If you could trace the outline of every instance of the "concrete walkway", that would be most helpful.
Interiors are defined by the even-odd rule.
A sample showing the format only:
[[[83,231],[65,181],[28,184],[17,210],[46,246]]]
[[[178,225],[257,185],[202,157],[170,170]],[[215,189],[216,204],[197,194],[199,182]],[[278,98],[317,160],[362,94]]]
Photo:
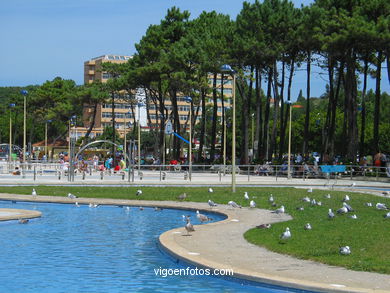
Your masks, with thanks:
[[[16,220],[23,219],[30,219],[34,218],[41,217],[41,212],[33,210],[15,209],[10,209],[0,208],[0,221]]]
[[[248,243],[243,237],[243,233],[259,224],[279,222],[291,219],[290,215],[276,215],[267,210],[242,208],[243,209],[232,209],[222,205],[212,210],[225,214],[229,217],[224,221],[203,225],[195,226],[196,231],[189,237],[182,237],[186,232],[183,227],[165,232],[160,237],[161,244],[171,254],[177,258],[183,259],[197,266],[214,268],[233,269],[235,277],[267,283],[296,288],[325,292],[390,292],[390,276],[382,274],[352,271],[342,268],[299,259],[271,252],[263,248]],[[203,203],[160,201],[144,201],[104,199],[94,199],[80,198],[74,199],[45,196],[17,195],[10,194],[0,194],[0,199],[23,201],[74,203],[75,201],[85,204],[92,203],[101,204],[169,207],[182,209],[205,210],[210,210],[207,203]]]

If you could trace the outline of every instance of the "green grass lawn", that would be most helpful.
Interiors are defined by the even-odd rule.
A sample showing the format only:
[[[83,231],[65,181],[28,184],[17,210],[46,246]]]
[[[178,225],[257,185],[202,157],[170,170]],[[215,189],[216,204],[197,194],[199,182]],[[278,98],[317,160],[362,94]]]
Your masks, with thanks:
[[[205,202],[210,198],[217,203],[227,204],[230,199],[244,206],[249,206],[243,196],[244,191],[248,191],[250,197],[255,196],[255,200],[259,208],[274,209],[268,202],[269,195],[272,193],[278,206],[284,205],[287,211],[294,219],[287,222],[273,224],[270,229],[251,229],[244,234],[245,238],[250,242],[276,252],[292,255],[299,258],[313,260],[332,265],[342,266],[354,270],[369,271],[390,274],[390,219],[384,219],[385,211],[379,211],[375,209],[375,204],[380,201],[390,207],[390,198],[381,198],[368,194],[314,190],[310,193],[303,189],[287,188],[238,188],[235,194],[231,193],[230,188],[216,187],[213,193],[209,193],[205,187],[142,187],[143,194],[140,198],[135,195],[137,187],[66,187],[39,186],[35,188],[39,195],[66,196],[69,192],[81,197],[157,200],[176,200],[179,194],[186,192],[188,196],[186,201]],[[358,219],[352,219],[345,215],[336,215],[335,219],[329,220],[327,214],[329,207],[335,212],[342,206],[342,199],[345,194],[349,194],[351,199],[349,203],[355,210]],[[31,194],[32,187],[0,187],[1,193]],[[279,236],[288,226],[292,234],[292,238],[285,243],[280,243]],[[322,202],[322,206],[313,206],[300,200],[306,196]],[[338,253],[339,247],[349,245],[352,252],[350,256],[343,256]],[[308,231],[304,230],[304,225],[309,222],[313,229]],[[365,202],[372,202],[373,207],[366,207]],[[331,193],[331,199],[326,199],[323,195]],[[295,210],[299,206],[304,206],[304,211]]]

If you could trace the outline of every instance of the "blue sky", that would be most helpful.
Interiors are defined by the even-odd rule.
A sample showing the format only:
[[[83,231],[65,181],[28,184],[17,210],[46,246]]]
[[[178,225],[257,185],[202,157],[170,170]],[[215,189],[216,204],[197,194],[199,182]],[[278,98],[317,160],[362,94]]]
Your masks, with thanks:
[[[218,12],[228,14],[234,19],[243,6],[241,0],[99,0],[2,0],[0,6],[0,53],[1,59],[0,86],[25,86],[31,84],[41,84],[47,80],[51,80],[57,76],[75,80],[77,84],[83,84],[83,62],[91,58],[106,54],[114,54],[131,55],[135,50],[134,46],[144,34],[150,24],[158,24],[165,15],[168,8],[176,6],[183,10],[189,10],[192,17],[196,17],[204,10],[209,11],[214,10]],[[313,96],[319,95],[324,92],[325,82],[320,75],[314,73],[312,88]],[[305,77],[304,72],[297,72],[292,95],[296,97],[301,88],[305,93]],[[389,92],[387,73],[383,73],[383,90]],[[294,0],[295,6],[306,5],[314,1],[308,0]]]

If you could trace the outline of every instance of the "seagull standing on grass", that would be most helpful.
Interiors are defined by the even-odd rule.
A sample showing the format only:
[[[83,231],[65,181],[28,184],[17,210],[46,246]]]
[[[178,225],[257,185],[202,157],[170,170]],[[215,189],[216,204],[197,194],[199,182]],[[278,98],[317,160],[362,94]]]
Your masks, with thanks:
[[[291,233],[289,228],[287,227],[285,231],[280,235],[280,240],[287,240],[291,238]]]
[[[343,201],[345,202],[350,200],[350,199],[349,195],[345,195]]]
[[[354,214],[349,217],[352,219],[357,219],[357,215],[355,214]]]
[[[248,192],[245,192],[244,195],[245,200],[249,200]]]
[[[351,251],[349,246],[343,246],[345,247],[340,247],[339,252],[339,253],[343,255],[347,255],[351,254]]]
[[[208,190],[209,193],[213,193],[213,190],[210,186]]]
[[[388,212],[388,213],[384,215],[385,220],[386,219],[389,219],[390,217],[390,212]]]
[[[339,214],[344,214],[348,213],[348,211],[347,207],[346,207],[343,205],[344,206],[337,210],[338,215]]]
[[[312,200],[307,196],[301,199],[303,200],[301,201],[305,202],[309,202]]]
[[[329,219],[333,219],[335,216],[335,215],[332,210],[333,209],[329,209],[328,213],[328,217]]]
[[[304,229],[307,230],[311,230],[312,228],[310,224],[311,223],[307,223],[306,225],[305,223]]]
[[[250,203],[250,208],[255,208],[256,206],[256,205],[255,201],[251,200]]]
[[[77,198],[78,197],[72,194],[73,193],[68,193],[67,197],[73,199]]]
[[[372,207],[372,203],[370,202],[368,202],[364,204],[368,207]]]
[[[143,195],[142,194],[142,190],[138,189],[140,190],[137,190],[136,195],[137,196]]]
[[[32,196],[37,196],[37,193],[35,189],[33,188],[32,192]]]
[[[307,191],[307,192],[312,193],[313,191],[312,187],[311,189],[310,187]]]
[[[217,204],[211,200],[209,198],[208,202],[208,206],[209,204],[210,208],[217,206]]]
[[[269,203],[271,203],[271,205],[274,201],[273,195],[271,194],[269,198]]]
[[[330,196],[332,195],[328,194],[324,196],[326,197],[324,198],[330,199],[332,197]]]
[[[345,202],[343,202],[343,206],[347,208],[348,212],[350,212],[354,211],[352,207],[348,204]]]
[[[178,199],[182,201],[186,199],[187,196],[186,193],[182,193],[184,194],[180,194],[178,197]]]

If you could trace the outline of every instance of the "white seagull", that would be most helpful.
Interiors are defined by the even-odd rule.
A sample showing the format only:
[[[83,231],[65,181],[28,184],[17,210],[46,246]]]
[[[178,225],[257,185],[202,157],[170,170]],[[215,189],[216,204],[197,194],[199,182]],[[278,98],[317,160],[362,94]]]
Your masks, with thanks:
[[[209,193],[213,193],[213,190],[210,186],[208,190]]]
[[[349,217],[352,219],[357,219],[357,215],[355,214],[354,214]]]
[[[344,206],[337,210],[338,215],[339,214],[344,214],[348,213],[348,211],[347,207],[346,207],[343,205]]]
[[[217,204],[211,200],[209,198],[208,203],[208,204],[211,208],[217,206]]]
[[[196,212],[197,216],[196,214],[198,220],[202,223],[204,222],[211,221],[212,219],[203,214],[200,213],[198,209]]]
[[[325,198],[330,199],[332,197],[330,196],[332,195],[328,194],[324,196]]]
[[[354,182],[349,186],[352,188],[354,188],[356,185],[356,183]]]
[[[137,196],[143,195],[142,194],[142,190],[138,189],[140,190],[137,190],[136,195]]]
[[[274,201],[273,195],[271,194],[269,198],[269,203],[273,203]]]
[[[328,212],[328,217],[329,219],[333,219],[335,216],[335,215],[332,210],[333,209],[329,209]]]
[[[229,201],[228,204],[229,205],[234,208],[241,208],[241,206],[237,204],[237,203],[233,201]]]
[[[387,210],[388,209],[386,205],[382,203],[376,203],[376,209],[381,210]]]
[[[272,212],[278,214],[285,213],[285,209],[283,205],[282,206],[274,211]]]
[[[313,206],[317,205],[317,201],[314,199],[311,200],[311,205]]]
[[[372,207],[372,203],[370,202],[368,202],[364,204],[368,207]]]
[[[75,206],[77,207],[81,207],[80,206],[78,202],[75,202]]]
[[[310,224],[311,223],[307,223],[306,225],[305,223],[304,229],[307,230],[311,230],[312,228]]]
[[[312,200],[307,196],[301,199],[303,200],[301,201],[305,202],[309,202]]]
[[[68,193],[67,197],[73,199],[77,198],[78,197],[72,194],[73,193]]]
[[[287,227],[285,231],[280,235],[280,239],[283,240],[287,240],[291,238],[291,233],[289,228]]]
[[[186,199],[187,196],[186,193],[182,193],[184,194],[180,194],[178,197],[178,199],[182,201]]]
[[[384,215],[385,220],[386,219],[389,219],[390,217],[390,212],[388,212],[388,213]]]
[[[255,208],[256,206],[256,205],[255,201],[251,200],[250,203],[250,208]]]
[[[345,202],[343,202],[343,206],[347,208],[348,212],[350,212],[354,211],[352,207],[348,204]]]
[[[248,192],[245,192],[244,195],[245,200],[249,200]]]
[[[312,193],[313,191],[312,187],[311,189],[310,187],[307,191],[307,192]]]
[[[350,199],[349,195],[345,195],[343,201],[345,202],[350,200]]]
[[[32,196],[37,196],[37,193],[35,189],[33,188],[32,192]]]
[[[339,253],[343,255],[347,255],[351,254],[351,251],[349,246],[343,246],[345,247],[340,247],[339,252]]]

